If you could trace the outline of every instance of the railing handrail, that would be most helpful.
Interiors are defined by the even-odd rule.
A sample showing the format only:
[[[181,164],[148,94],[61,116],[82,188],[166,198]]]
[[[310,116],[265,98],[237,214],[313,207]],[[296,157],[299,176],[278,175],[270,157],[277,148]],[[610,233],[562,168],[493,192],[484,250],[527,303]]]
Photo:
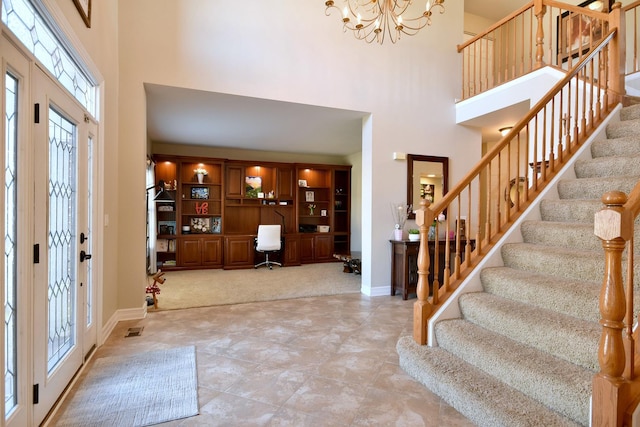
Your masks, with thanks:
[[[459,53],[465,48],[480,39],[487,36],[491,32],[500,27],[517,16],[518,16],[534,6],[534,2],[532,0],[507,16],[489,27],[469,40],[461,44],[457,45],[458,53]]]
[[[626,12],[632,9],[640,6],[640,0],[636,0],[636,1],[622,7],[622,9],[625,13]]]
[[[441,199],[428,208],[436,215],[443,211],[448,205],[456,199],[459,195],[473,180],[512,140],[514,135],[518,135],[537,114],[559,93],[562,88],[578,75],[585,65],[599,53],[603,45],[608,43],[616,33],[618,29],[613,29],[585,56],[560,80],[532,107],[524,117],[515,124],[508,134],[499,141],[493,148],[489,150],[475,166]]]
[[[483,31],[461,44],[457,45],[457,49],[459,53],[465,48],[482,38],[487,37],[489,34],[526,11],[534,7],[534,1],[532,0],[515,11],[495,23]],[[603,12],[594,11],[587,8],[570,5],[558,1],[550,0],[543,0],[543,6],[554,6],[570,12],[587,16],[594,19],[607,20],[607,14]],[[632,9],[631,5],[624,7],[624,10]],[[634,2],[640,4],[640,0]]]

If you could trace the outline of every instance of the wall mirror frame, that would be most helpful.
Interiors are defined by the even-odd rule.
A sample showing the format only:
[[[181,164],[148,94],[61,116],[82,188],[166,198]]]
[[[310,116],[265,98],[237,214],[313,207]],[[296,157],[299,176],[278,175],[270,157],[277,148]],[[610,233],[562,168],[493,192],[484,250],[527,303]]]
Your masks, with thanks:
[[[408,217],[415,220],[415,211],[420,208],[420,200],[426,197],[431,199],[432,204],[439,201],[448,191],[448,178],[449,158],[445,157],[407,154],[407,205],[412,205],[412,211]]]

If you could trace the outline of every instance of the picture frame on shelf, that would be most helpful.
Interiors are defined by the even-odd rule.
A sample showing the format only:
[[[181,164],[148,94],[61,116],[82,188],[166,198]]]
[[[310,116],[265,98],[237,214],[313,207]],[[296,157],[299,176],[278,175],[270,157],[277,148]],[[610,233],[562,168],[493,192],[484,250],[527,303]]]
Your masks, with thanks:
[[[314,202],[315,196],[313,191],[306,191],[305,194],[305,201],[308,202]]]
[[[158,221],[158,234],[163,235],[174,235],[175,233],[175,221]]]
[[[217,234],[221,233],[221,217],[212,217],[211,220],[211,233]]]
[[[298,186],[301,187],[308,187],[307,182],[307,180],[303,179],[299,179],[298,182]]]
[[[262,178],[258,176],[245,176],[245,197],[252,198],[258,198],[258,194],[262,192]]]
[[[156,251],[159,252],[167,252],[168,250],[168,239],[157,239],[156,244]]]
[[[194,199],[208,199],[209,197],[209,188],[207,187],[191,187],[191,198]]]

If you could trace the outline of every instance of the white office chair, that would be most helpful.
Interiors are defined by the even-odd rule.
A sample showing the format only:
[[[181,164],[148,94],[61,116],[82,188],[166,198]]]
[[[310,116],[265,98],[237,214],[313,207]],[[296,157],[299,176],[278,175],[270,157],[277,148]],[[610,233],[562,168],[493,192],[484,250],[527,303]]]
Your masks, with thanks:
[[[254,269],[264,265],[271,269],[274,264],[282,267],[281,263],[269,260],[269,254],[280,251],[282,246],[281,239],[281,225],[258,225],[258,232],[256,240],[256,250],[265,254],[265,261],[255,265]]]

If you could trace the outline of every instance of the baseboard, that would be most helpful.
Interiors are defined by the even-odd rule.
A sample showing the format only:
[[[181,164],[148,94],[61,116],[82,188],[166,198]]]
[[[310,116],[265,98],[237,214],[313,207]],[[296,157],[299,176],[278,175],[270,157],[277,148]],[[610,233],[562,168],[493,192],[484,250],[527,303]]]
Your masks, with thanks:
[[[363,286],[361,292],[362,290],[362,293],[368,296],[374,297],[381,296],[387,296],[391,295],[390,290],[390,286],[386,286],[370,287],[366,288]]]
[[[119,321],[123,321],[144,319],[147,314],[147,305],[146,300],[142,307],[138,308],[117,310],[109,319],[102,328],[102,342],[99,344],[102,345],[107,340],[115,328]]]

